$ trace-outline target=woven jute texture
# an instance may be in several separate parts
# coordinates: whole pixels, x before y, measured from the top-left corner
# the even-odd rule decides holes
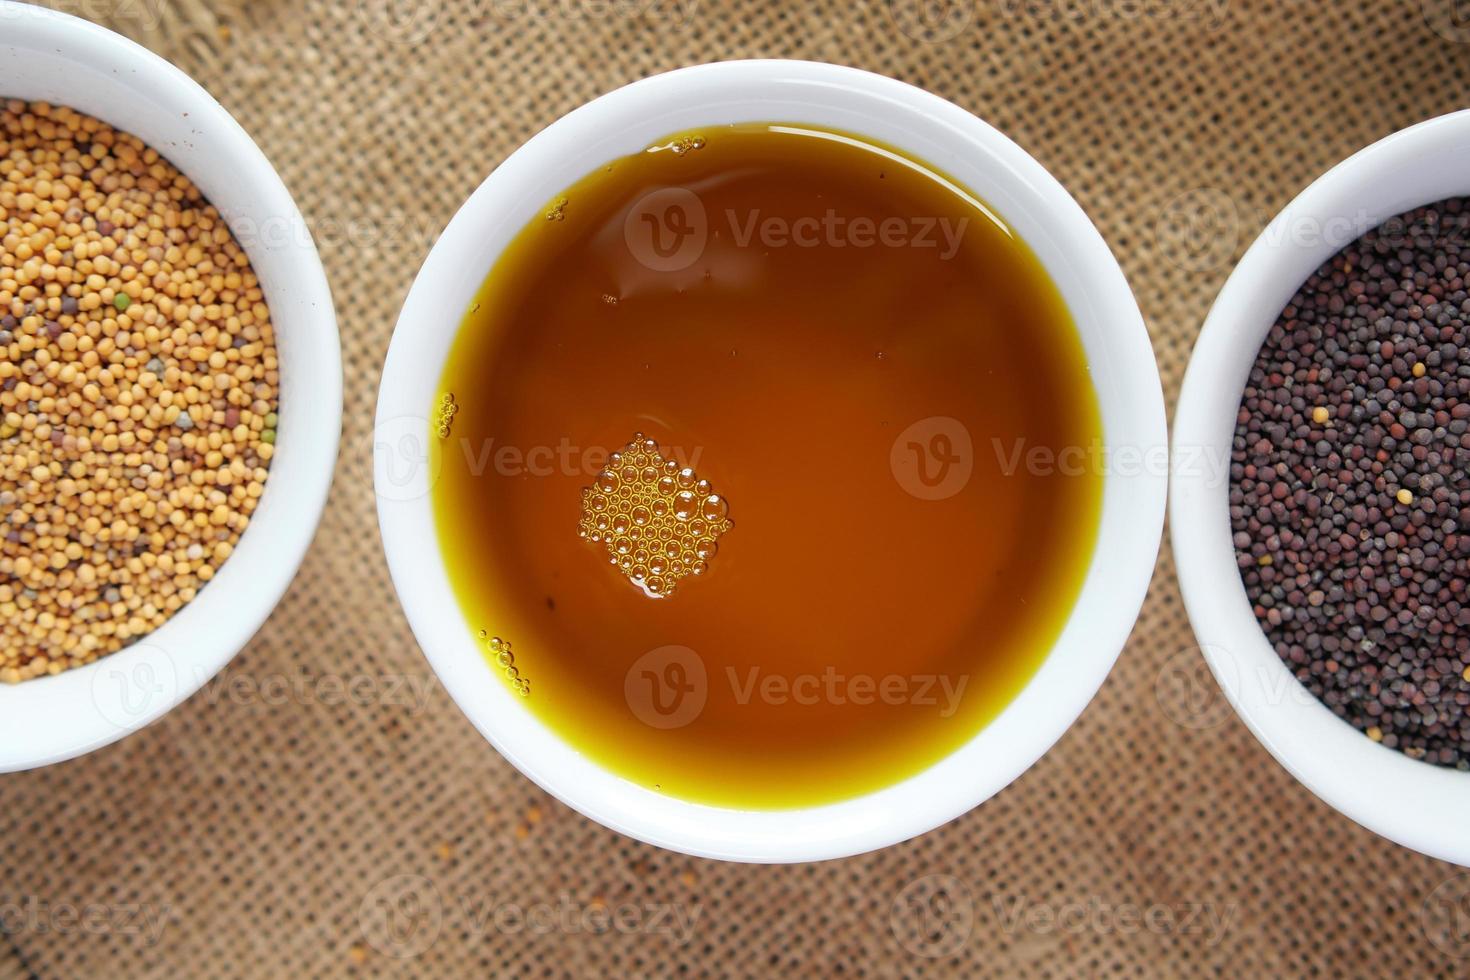
[[[733,866],[665,853],[604,830],[545,796],[486,745],[436,683],[397,606],[380,549],[366,454],[380,369],[399,306],[436,233],[484,176],[526,138],[572,108],[618,85],[677,66],[742,57],[793,57],[847,63],[917,84],[970,109],[1014,138],[1072,190],[1120,258],[1148,322],[1171,405],[1200,323],[1233,262],[1273,213],[1322,170],[1394,129],[1464,106],[1470,89],[1470,31],[1450,0],[1327,4],[1293,0],[662,0],[73,0],[65,6],[140,39],[197,78],[240,120],[280,170],[315,232],[339,307],[345,368],[344,449],[325,518],[298,580],[269,622],[215,684],[144,732],[78,761],[0,779],[0,976],[610,975],[1144,975],[1470,976],[1470,945],[1448,917],[1470,878],[1371,835],[1316,800],[1268,756],[1221,701],[1195,650],[1166,546],[1138,627],[1101,694],[1057,747],[1007,791],[948,826],[906,844],[848,860],[789,867]]]

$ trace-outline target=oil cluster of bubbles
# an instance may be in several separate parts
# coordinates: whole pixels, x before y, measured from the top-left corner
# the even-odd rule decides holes
[[[440,438],[445,440],[450,434],[454,418],[458,411],[459,407],[452,393],[445,393],[435,411],[435,427]]]
[[[701,136],[693,136],[678,138],[669,145],[669,149],[676,155],[681,155],[692,150],[698,150],[703,148],[706,143],[705,139]]]
[[[485,654],[487,660],[495,667],[502,671],[514,690],[522,696],[530,696],[530,683],[528,678],[522,676],[516,664],[510,641],[494,636],[489,636],[488,631],[481,628],[478,632],[478,637],[486,649]]]
[[[604,546],[609,562],[647,595],[658,599],[672,594],[682,578],[705,575],[718,549],[717,540],[732,527],[727,502],[690,468],[664,457],[655,441],[638,432],[626,446],[609,456],[608,464],[598,475],[593,486],[582,490],[580,536],[586,541]]]

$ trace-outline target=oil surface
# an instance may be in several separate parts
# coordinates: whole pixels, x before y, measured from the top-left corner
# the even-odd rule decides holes
[[[969,193],[920,163],[858,137],[794,126],[750,125],[686,133],[592,173],[548,204],[500,257],[460,329],[430,413],[440,471],[432,503],[456,596],[472,627],[514,646],[514,670],[487,645],[487,670],[581,752],[622,777],[682,799],[758,810],[836,802],[918,773],[978,733],[1031,679],[1071,611],[1095,543],[1103,477],[1079,450],[1098,445],[1101,424],[1081,345],[1065,305],[1028,247]],[[663,597],[633,587],[601,543],[579,535],[584,493],[636,431],[718,490],[731,523],[703,570]]]

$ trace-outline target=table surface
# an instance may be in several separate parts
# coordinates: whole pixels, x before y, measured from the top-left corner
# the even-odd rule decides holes
[[[1269,757],[1222,702],[1194,647],[1166,543],[1138,626],[1103,691],[1059,745],[1006,792],[942,829],[879,853],[814,865],[756,868],[701,861],[642,845],[603,829],[547,797],[486,745],[436,683],[397,606],[379,546],[369,460],[375,388],[397,312],[422,258],[455,208],[506,154],[555,118],[608,89],[675,66],[742,57],[795,57],[851,64],[912,82],[967,107],[1017,140],[1072,190],[1118,255],[1145,314],[1171,406],[1199,325],[1233,262],[1274,213],[1315,176],[1359,148],[1410,123],[1465,106],[1470,77],[1470,37],[1451,0],[1332,3],[1294,0],[820,0],[58,0],[148,44],[190,72],[232,111],[281,171],[313,229],[339,306],[345,369],[344,447],[326,516],[299,577],[274,616],[216,683],[148,730],[82,760],[0,779],[0,977],[520,973],[546,975],[901,975],[931,972],[1008,976],[1248,974],[1470,976],[1470,937],[1448,932],[1449,896],[1470,892],[1467,874],[1374,837],[1316,800]],[[354,698],[333,697],[338,681],[356,682]]]

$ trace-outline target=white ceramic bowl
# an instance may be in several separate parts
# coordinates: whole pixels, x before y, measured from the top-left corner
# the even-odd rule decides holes
[[[247,252],[264,289],[278,337],[281,385],[277,449],[263,498],[236,550],[197,597],[163,626],[130,648],[74,671],[0,688],[0,771],[27,769],[74,757],[114,741],[160,717],[211,679],[260,627],[294,577],[319,520],[334,467],[341,414],[340,352],[335,317],[325,276],[303,220],[275,170],[245,132],[207,92],[171,64],[126,39],[87,21],[36,7],[0,1],[0,96],[68,105],[137,135],[185,172],[226,217]]]
[[[1365,827],[1402,844],[1439,858],[1470,867],[1470,774],[1429,765],[1370,741],[1316,700],[1281,661],[1258,626],[1236,566],[1228,508],[1228,460],[1240,399],[1259,348],[1284,306],[1316,268],[1363,233],[1404,211],[1450,197],[1470,194],[1470,110],[1424,122],[1368,147],[1322,176],[1282,211],[1249,249],[1219,295],[1195,346],[1175,416],[1171,532],[1181,589],[1201,648],[1229,701],[1266,748],[1312,792]]]
[[[753,61],[706,65],[648,78],[606,95],[555,122],[503,162],[470,197],[433,249],[418,276],[397,325],[381,385],[375,458],[381,530],[396,589],[421,646],[459,707],[506,758],[549,792],[602,824],[639,839],[696,855],[768,862],[822,859],[862,852],[913,837],[958,816],[993,795],[1036,761],[1080,714],[1114,663],[1141,606],[1159,545],[1167,480],[1166,432],[1160,382],[1145,326],[1116,261],[1082,210],[1034,159],[977,118],[934,95],[881,76],[820,63]],[[668,133],[721,124],[758,121],[805,123],[862,134],[898,147],[947,172],[990,204],[1033,248],[1061,290],[1082,334],[1101,405],[1106,443],[1129,450],[1106,478],[1100,539],[1080,599],[1055,648],[1030,684],[998,718],[957,752],[903,783],[836,805],[784,811],[743,811],[687,803],[639,787],[596,766],[548,730],[487,668],[451,590],[438,548],[428,495],[434,475],[421,463],[429,434],[429,413],[444,362],[462,316],[502,248],[555,194],[609,160],[637,152]]]

